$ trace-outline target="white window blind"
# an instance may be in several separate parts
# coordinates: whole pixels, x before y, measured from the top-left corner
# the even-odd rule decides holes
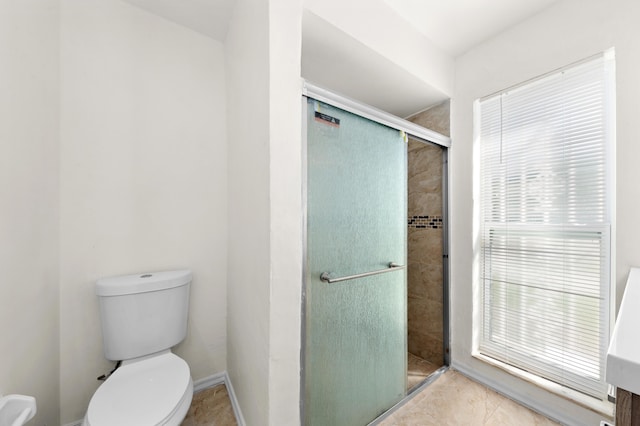
[[[604,400],[607,388],[604,379],[604,362],[610,332],[610,288],[611,168],[610,153],[612,142],[613,55],[608,53],[477,102],[476,109],[480,150],[480,279],[482,299],[482,314],[479,353],[588,395]]]

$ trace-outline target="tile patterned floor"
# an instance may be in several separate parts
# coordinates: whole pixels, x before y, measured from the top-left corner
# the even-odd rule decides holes
[[[558,424],[469,379],[457,372],[449,370],[423,390],[399,410],[380,423],[380,426],[541,426],[557,426]],[[225,385],[218,385],[195,394],[189,411],[181,426],[237,426],[230,400]],[[428,368],[437,368],[426,361],[409,357],[409,379],[414,376],[416,383],[421,382]]]
[[[224,384],[206,389],[194,394],[190,408],[181,426],[237,426],[237,424],[227,390]]]
[[[407,390],[411,389],[422,382],[424,380],[432,373],[440,367],[429,362],[410,353],[408,353],[408,369],[407,373],[408,377],[407,384]]]
[[[460,425],[469,426],[554,426],[558,424],[535,412],[469,379],[457,372],[449,370],[423,390],[399,410],[380,423],[380,426],[456,426]]]

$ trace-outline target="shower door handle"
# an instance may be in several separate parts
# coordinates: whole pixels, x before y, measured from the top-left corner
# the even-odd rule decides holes
[[[393,262],[388,263],[388,268],[369,272],[336,278],[331,278],[331,273],[327,272],[323,272],[320,276],[321,281],[328,283],[333,283],[355,279],[371,276],[394,271],[397,270],[401,270],[406,268],[406,266],[397,264]]]

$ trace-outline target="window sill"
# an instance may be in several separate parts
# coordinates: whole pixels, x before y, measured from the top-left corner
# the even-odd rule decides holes
[[[607,401],[600,400],[595,398],[562,386],[558,384],[542,378],[494,359],[478,353],[472,353],[473,357],[487,364],[497,368],[538,387],[585,408],[612,419],[614,414],[614,404]]]

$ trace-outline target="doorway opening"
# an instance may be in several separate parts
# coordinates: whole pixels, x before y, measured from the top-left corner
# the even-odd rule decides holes
[[[407,212],[407,291],[408,371],[407,386],[409,391],[416,388],[431,374],[443,366],[449,365],[448,312],[448,284],[447,215],[447,149],[442,146],[410,136],[408,141],[407,178],[408,203]],[[407,118],[412,122],[445,135],[449,135],[450,103],[447,101]]]

